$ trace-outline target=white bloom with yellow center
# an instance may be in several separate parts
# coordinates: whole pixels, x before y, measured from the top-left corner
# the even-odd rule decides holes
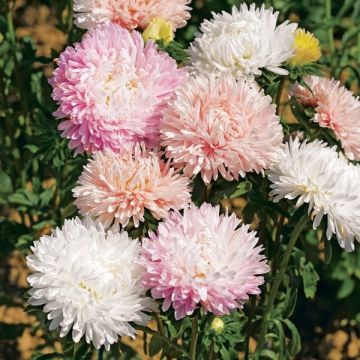
[[[309,211],[313,220],[314,229],[318,227],[323,217],[327,216],[327,229],[326,234],[329,241],[334,233],[341,247],[348,251],[354,250],[354,239],[360,240],[360,168],[349,163],[342,154],[338,153],[335,148],[328,147],[326,143],[317,140],[300,144],[297,138],[288,143],[280,152],[276,163],[268,173],[268,177],[272,183],[272,190],[271,194],[276,202],[284,198],[291,200],[297,198],[296,208],[305,203],[309,205]]]
[[[261,69],[265,68],[271,71],[282,75],[288,72],[281,68],[281,64],[293,56],[294,52],[294,33],[298,24],[290,24],[286,21],[276,27],[278,12],[273,12],[272,8],[267,9],[263,6],[257,9],[253,3],[249,7],[244,3],[239,8],[233,7],[231,14],[224,12],[217,14],[213,13],[213,19],[204,21],[201,25],[200,30],[189,50],[191,66],[195,72],[229,73],[236,77],[250,77],[262,74]]]
[[[33,254],[27,257],[27,264],[34,273],[27,278],[31,286],[29,303],[36,306],[44,304],[44,311],[51,322],[49,328],[53,330],[60,326],[60,337],[66,336],[72,327],[72,339],[77,343],[84,335],[87,343],[92,342],[96,349],[104,345],[107,350],[121,335],[135,337],[135,331],[130,322],[145,325],[150,318],[143,312],[155,309],[152,300],[146,296],[140,281],[143,269],[137,262],[141,243],[130,238],[126,232],[105,232],[101,225],[95,225],[89,218],[83,221],[77,218],[70,220],[66,220],[62,229],[57,228],[51,236],[44,236],[31,247]]]

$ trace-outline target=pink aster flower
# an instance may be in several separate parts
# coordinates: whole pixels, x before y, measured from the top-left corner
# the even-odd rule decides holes
[[[322,127],[328,128],[332,130],[341,144],[347,157],[351,160],[360,160],[360,102],[359,97],[355,97],[353,93],[340,84],[340,82],[333,79],[328,79],[315,76],[310,76],[305,79],[306,84],[308,85],[309,89],[298,84],[292,87],[291,94],[296,97],[299,102],[306,106],[315,107],[315,113],[313,121],[318,123]]]
[[[219,77],[199,75],[186,82],[176,93],[176,99],[164,112],[164,117],[160,126],[162,145],[166,147],[166,157],[173,159],[174,165],[179,168],[184,168],[185,175],[190,176],[200,173],[205,183],[209,183],[212,179],[216,180],[219,173],[227,180],[238,179],[239,175],[243,176],[250,171],[261,172],[271,165],[282,142],[283,137],[282,128],[275,113],[275,106],[271,104],[271,98],[259,91],[256,84],[242,80],[237,81],[230,76],[224,75]]]
[[[78,181],[78,186],[73,189],[75,200],[74,204],[80,209],[80,213],[85,216],[90,216],[96,219],[107,227],[113,223],[126,226],[131,218],[137,228],[140,221],[144,221],[144,213],[147,208],[156,219],[166,218],[170,209],[179,210],[187,206],[191,198],[189,188],[189,179],[175,171],[168,163],[161,160],[157,153],[148,150],[138,144],[131,147],[125,148],[116,154],[109,150],[102,152],[97,152],[85,167]]]
[[[81,28],[90,28],[99,23],[109,20],[120,25],[125,28],[131,30],[139,27],[144,29],[154,17],[159,17],[171,23],[174,30],[185,26],[187,21],[190,17],[189,11],[192,9],[188,6],[191,0],[100,0],[74,0],[75,24]]]
[[[141,261],[147,270],[143,276],[143,284],[150,289],[153,297],[157,299],[164,298],[163,307],[164,312],[172,305],[175,311],[175,318],[180,319],[193,313],[196,308],[200,306],[216,315],[228,314],[231,310],[242,307],[243,303],[252,295],[260,294],[259,286],[264,282],[263,276],[258,276],[269,271],[265,256],[260,254],[264,247],[257,245],[258,239],[253,231],[249,232],[249,225],[239,226],[240,222],[235,215],[219,215],[219,206],[214,207],[205,203],[199,209],[194,205],[184,210],[184,216],[177,212],[172,212],[168,219],[160,223],[156,234],[150,233],[149,238],[143,239],[143,247]]]
[[[159,52],[153,42],[149,41],[145,46],[141,34],[135,31],[131,33],[115,24],[105,23],[87,32],[81,42],[72,47],[67,47],[58,60],[56,69],[49,83],[53,86],[53,97],[60,106],[54,115],[59,118],[66,118],[58,125],[63,137],[70,139],[69,147],[76,149],[76,153],[86,152],[94,152],[105,148],[109,148],[116,152],[126,143],[144,141],[150,146],[156,145],[159,137],[159,122],[162,116],[161,112],[166,106],[175,89],[182,81],[187,73],[182,69],[178,69],[175,61],[163,52]]]

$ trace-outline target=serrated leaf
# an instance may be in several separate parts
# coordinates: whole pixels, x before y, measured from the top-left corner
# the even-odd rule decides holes
[[[306,298],[310,298],[313,299],[315,295],[317,287],[317,283],[320,279],[320,278],[313,265],[311,262],[306,262],[305,256],[300,259],[300,267],[299,272],[302,278],[303,282],[303,287]]]

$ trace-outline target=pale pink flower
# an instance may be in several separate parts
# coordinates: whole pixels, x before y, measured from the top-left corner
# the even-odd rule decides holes
[[[166,149],[166,156],[172,159],[176,167],[184,169],[184,173],[189,177],[200,173],[205,183],[209,183],[212,179],[216,180],[219,173],[227,180],[238,179],[239,175],[244,177],[246,172],[261,172],[270,166],[283,139],[282,127],[275,113],[275,105],[271,104],[271,98],[259,91],[256,84],[241,79],[237,81],[230,76],[223,75],[218,78],[212,75],[200,75],[191,79],[176,91],[176,98],[164,112],[164,117],[160,127],[162,144]]]
[[[334,79],[329,79],[315,76],[311,76],[304,79],[309,88],[296,84],[291,89],[291,94],[296,97],[299,102],[306,106],[315,107],[315,113],[313,121],[317,123],[322,127],[328,128],[332,130],[339,141],[340,141],[346,155],[351,160],[360,160],[360,102],[359,97],[355,97],[353,93],[347,89]]]
[[[242,308],[244,302],[252,295],[260,294],[259,286],[264,282],[263,276],[258,276],[269,271],[265,256],[260,254],[264,247],[257,245],[258,239],[254,231],[249,231],[249,225],[239,226],[240,222],[235,215],[219,215],[219,206],[214,207],[205,203],[199,209],[194,205],[184,210],[184,216],[177,212],[172,212],[168,219],[160,223],[156,234],[150,233],[148,238],[143,239],[141,263],[147,269],[142,278],[144,286],[150,289],[152,296],[156,299],[164,299],[162,308],[164,312],[172,305],[175,311],[175,318],[180,319],[193,313],[195,309],[201,306],[204,310],[219,315],[224,315],[237,308]]]
[[[171,23],[174,30],[185,26],[187,21],[190,17],[190,12],[191,8],[188,5],[191,0],[99,0],[74,0],[75,24],[81,28],[90,28],[99,23],[109,20],[127,29],[132,30],[138,27],[144,29],[154,17],[159,17]]]
[[[159,122],[162,116],[161,112],[165,108],[175,89],[184,79],[186,72],[182,69],[178,69],[175,61],[165,53],[157,51],[157,46],[150,40],[145,46],[141,34],[135,31],[131,33],[115,24],[105,23],[87,32],[81,42],[72,47],[67,47],[57,62],[58,66],[50,80],[53,89],[53,98],[59,103],[59,109],[53,114],[59,118],[66,118],[58,125],[63,137],[70,139],[69,147],[76,149],[76,153],[93,152],[107,148],[117,151],[126,143],[144,141],[150,146],[157,145],[159,138]]]
[[[73,189],[75,200],[74,204],[79,208],[82,215],[92,217],[106,226],[110,226],[112,223],[126,226],[132,218],[135,227],[139,227],[139,222],[144,220],[144,211],[148,209],[156,219],[166,218],[170,209],[179,210],[187,206],[191,199],[189,188],[189,179],[177,172],[159,157],[157,153],[148,150],[138,144],[131,147],[125,148],[116,154],[109,150],[102,152],[97,152],[85,167],[78,181],[78,186]]]

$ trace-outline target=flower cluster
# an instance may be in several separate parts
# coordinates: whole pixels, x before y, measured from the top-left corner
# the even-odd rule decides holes
[[[288,20],[277,26],[278,13],[264,7],[244,4],[228,13],[213,14],[213,19],[204,21],[186,53],[189,58],[186,64],[180,64],[168,54],[179,45],[174,40],[174,31],[186,24],[189,14],[188,0],[74,0],[75,24],[87,30],[80,42],[66,48],[60,56],[50,81],[58,108],[54,116],[61,120],[58,127],[75,153],[90,157],[73,190],[74,202],[84,219],[66,220],[63,227],[35,242],[27,262],[34,274],[30,275],[30,304],[44,306],[51,330],[60,327],[60,336],[70,333],[76,343],[83,337],[97,348],[108,348],[122,335],[135,336],[134,324],[146,324],[150,317],[145,313],[156,311],[158,302],[162,302],[162,311],[172,309],[177,320],[196,313],[197,308],[221,316],[241,308],[251,295],[258,295],[266,273],[270,270],[257,234],[233,214],[209,203],[215,203],[208,193],[225,183],[248,176],[248,182],[266,175],[272,184],[270,195],[274,201],[298,199],[294,208],[307,203],[315,229],[326,216],[328,240],[335,234],[340,245],[348,251],[354,250],[354,239],[360,240],[360,167],[349,162],[336,148],[318,140],[300,142],[297,138],[283,145],[284,134],[277,108],[271,96],[273,88],[260,86],[269,78],[274,78],[279,90],[276,103],[281,99],[281,93],[288,71],[291,82],[321,56],[318,39]],[[315,108],[314,122],[333,131],[350,160],[360,160],[360,101],[336,81],[312,76],[305,79],[308,86],[293,85],[291,92],[303,105]],[[196,175],[205,194],[192,194],[191,184]]]

